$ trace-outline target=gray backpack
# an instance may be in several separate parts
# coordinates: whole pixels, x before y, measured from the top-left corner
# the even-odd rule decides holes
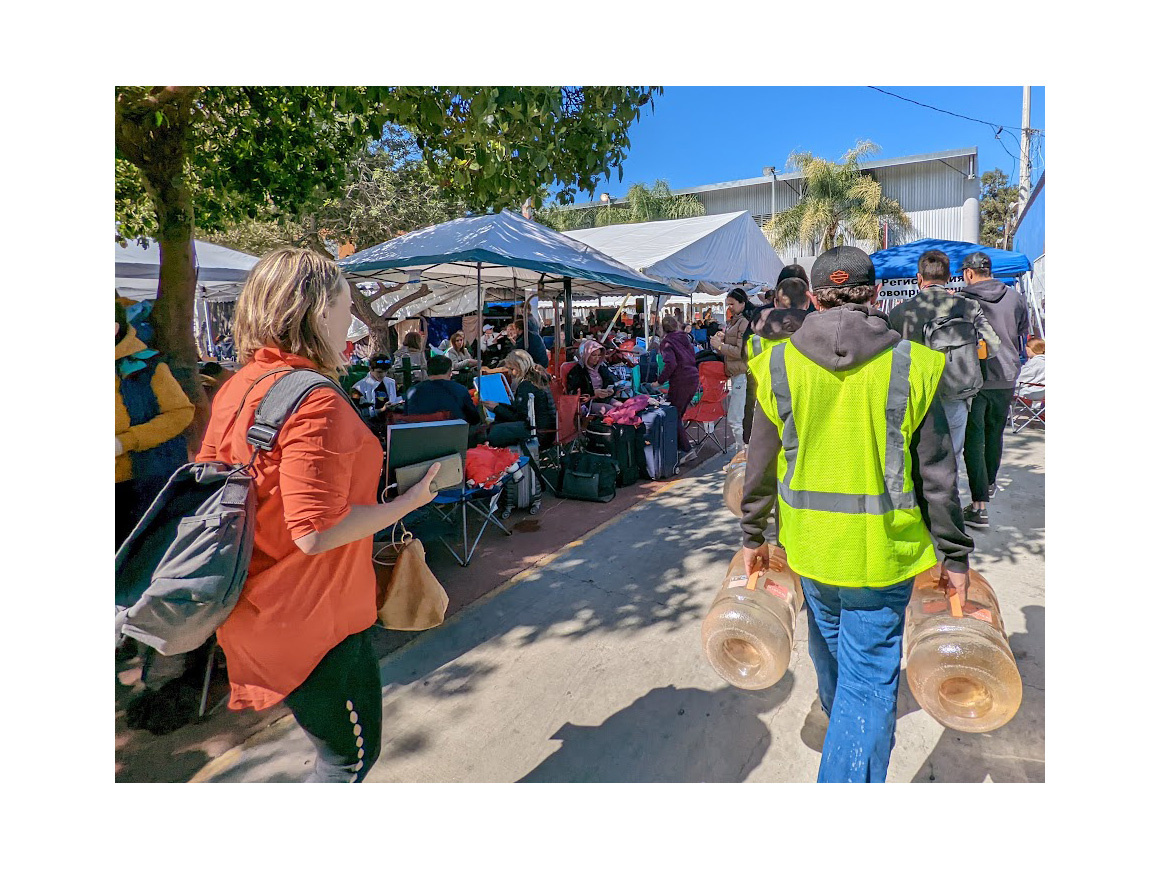
[[[263,376],[284,372],[261,400],[246,439],[255,449],[247,465],[205,462],[187,464],[175,471],[138,524],[116,552],[116,637],[129,636],[168,656],[191,651],[202,645],[227,618],[240,596],[252,553],[256,507],[256,491],[252,469],[260,451],[272,451],[283,424],[315,388],[330,387],[347,397],[337,383],[314,370],[286,368]]]
[[[978,355],[978,333],[973,323],[961,317],[948,316],[934,319],[925,323],[923,327],[923,344],[929,348],[943,353],[946,358],[945,366],[938,391],[941,398],[956,400],[963,400],[976,394],[983,385],[982,371]]]

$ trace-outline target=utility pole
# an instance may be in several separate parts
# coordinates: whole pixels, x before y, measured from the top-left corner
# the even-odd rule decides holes
[[[1030,111],[1031,87],[1026,85],[1023,89],[1022,121],[1020,167],[1020,173],[1017,217],[1021,214],[1030,196],[1031,171],[1030,148],[1031,131],[1030,126]]]

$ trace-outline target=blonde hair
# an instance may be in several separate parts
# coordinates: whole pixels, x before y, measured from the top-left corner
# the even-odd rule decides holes
[[[511,386],[515,386],[522,380],[526,379],[534,385],[541,389],[546,389],[550,384],[550,377],[545,369],[534,362],[529,353],[523,350],[513,350],[504,360],[504,365],[510,369],[514,369],[515,373]]]
[[[449,343],[452,347],[456,338],[463,338],[466,344],[466,338],[464,330],[458,330],[451,335],[449,339]]]
[[[1035,355],[1045,355],[1045,339],[1038,337],[1030,337],[1026,343],[1026,349],[1029,357]]]
[[[233,332],[239,358],[242,363],[251,362],[256,351],[264,347],[273,347],[305,358],[316,364],[324,374],[335,376],[345,369],[343,359],[331,346],[320,325],[323,314],[334,302],[344,283],[342,272],[335,263],[310,250],[285,248],[273,251],[261,257],[252,270],[237,300]]]

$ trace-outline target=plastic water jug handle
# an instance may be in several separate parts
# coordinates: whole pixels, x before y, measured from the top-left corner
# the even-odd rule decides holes
[[[762,571],[758,571],[750,574],[746,587],[749,590],[755,590],[760,579]]]
[[[952,595],[947,594],[951,613],[953,617],[958,618],[963,617],[963,613],[960,596],[956,593]]]

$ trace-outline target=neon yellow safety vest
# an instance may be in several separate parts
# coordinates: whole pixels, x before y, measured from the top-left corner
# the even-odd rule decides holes
[[[751,334],[749,339],[745,343],[747,362],[748,366],[752,368],[756,359],[762,352],[779,343],[788,340],[789,337],[775,340],[761,337],[756,334]]]
[[[765,350],[751,364],[761,408],[778,429],[783,445],[777,457],[779,536],[793,571],[822,583],[849,587],[883,587],[912,577],[938,562],[931,538],[922,518],[913,487],[910,447],[913,435],[933,401],[945,362],[943,354],[906,340],[851,370],[834,372],[812,362],[786,339]]]

